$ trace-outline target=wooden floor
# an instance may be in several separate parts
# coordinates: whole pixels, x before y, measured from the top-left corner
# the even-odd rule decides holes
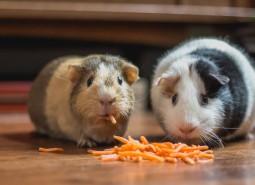
[[[228,185],[240,184],[251,185],[255,184],[255,141],[243,141],[232,143],[221,149],[214,149],[216,157],[214,163],[189,165],[182,163],[175,164],[152,162],[102,162],[96,158],[87,153],[85,149],[78,149],[74,143],[35,136],[30,132],[34,129],[26,113],[13,113],[0,113],[0,185],[7,185],[11,184],[28,185],[41,184],[45,185],[52,184],[56,185],[59,184],[63,185],[68,184],[87,184],[91,185],[98,184],[116,185],[129,184],[136,184],[157,185],[166,184],[213,185],[215,184]],[[141,113],[134,116],[131,120],[127,134],[131,134],[134,137],[141,135],[160,140],[163,134],[162,130],[156,125],[154,119],[151,114]],[[42,153],[38,153],[38,147],[62,147],[66,150],[63,154]]]

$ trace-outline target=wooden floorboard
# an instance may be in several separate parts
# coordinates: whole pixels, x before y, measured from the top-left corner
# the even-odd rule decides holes
[[[87,184],[91,185],[106,184],[112,185],[139,184],[153,185],[160,184],[187,184],[192,185],[217,184],[226,185],[243,184],[250,185],[255,183],[255,141],[241,141],[228,144],[225,148],[217,149],[213,149],[216,157],[213,163],[189,165],[182,163],[175,164],[152,162],[102,162],[96,158],[87,153],[85,149],[77,148],[75,143],[66,141],[37,136],[31,133],[34,129],[26,112],[15,113],[0,113],[0,185],[6,185],[11,184],[28,185],[41,184],[45,185],[52,184],[56,185],[75,184]],[[159,126],[155,123],[154,117],[149,113],[136,113],[131,120],[126,135],[131,135],[135,137],[142,135],[148,136],[148,138],[160,141],[163,137],[163,133]],[[61,147],[65,149],[65,152],[60,154],[44,153],[37,152],[39,147]]]

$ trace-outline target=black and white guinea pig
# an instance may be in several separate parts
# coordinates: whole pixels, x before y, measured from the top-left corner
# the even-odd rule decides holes
[[[255,112],[254,108],[255,102],[255,71],[251,64],[251,60],[242,50],[223,40],[212,38],[201,38],[189,41],[182,44],[171,51],[161,58],[155,70],[151,92],[152,107],[157,117],[160,124],[169,138],[175,141],[198,144],[204,143],[213,146],[223,146],[222,140],[227,140],[239,137],[248,136],[250,132],[254,127],[254,119]]]

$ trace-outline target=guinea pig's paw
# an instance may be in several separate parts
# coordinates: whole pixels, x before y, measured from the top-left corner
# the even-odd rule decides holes
[[[255,136],[254,133],[248,133],[246,137],[246,139],[251,141],[254,140],[255,140]]]
[[[97,146],[96,142],[88,138],[82,138],[84,139],[80,139],[77,143],[77,146],[80,148],[88,146],[89,147],[93,147]]]

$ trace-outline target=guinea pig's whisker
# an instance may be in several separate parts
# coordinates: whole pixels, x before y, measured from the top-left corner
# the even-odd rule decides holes
[[[222,126],[218,126],[220,127],[212,127],[217,129],[218,128],[222,129],[226,131],[228,135],[231,135],[231,133],[229,133],[229,130],[238,130],[240,128],[229,128]]]
[[[178,137],[174,135],[169,135],[168,133],[167,137],[168,135],[169,140],[174,141],[178,141]]]
[[[224,147],[224,146],[221,140],[216,134],[211,131],[208,130],[204,128],[201,128],[200,134],[206,141],[207,142],[212,146],[219,146]]]
[[[216,143],[218,147],[219,146],[223,148],[224,148],[224,145],[221,139],[214,133],[210,131],[207,132],[207,134],[212,137],[210,138],[211,140],[212,141]]]
[[[124,116],[126,119],[127,117],[128,116],[126,111],[122,109],[120,109],[120,114]]]
[[[237,130],[241,128],[230,128],[222,126],[218,126],[220,127],[212,127],[215,128],[222,128],[228,130]]]
[[[202,132],[199,138],[200,138],[200,139],[203,143],[204,144],[206,145],[207,144],[206,141],[207,140]]]
[[[241,128],[235,127],[224,127],[224,126],[219,124],[219,127],[227,130],[239,130]]]
[[[124,109],[119,109],[120,111],[121,116],[122,115],[127,119],[129,116],[128,111],[127,111]]]
[[[203,134],[203,138],[205,139],[204,143],[205,141],[205,144],[209,144],[211,146],[218,146],[218,142],[214,141],[214,139],[210,137],[205,134]]]
[[[167,135],[163,137],[162,140],[164,142],[171,140],[170,139],[169,135]]]

